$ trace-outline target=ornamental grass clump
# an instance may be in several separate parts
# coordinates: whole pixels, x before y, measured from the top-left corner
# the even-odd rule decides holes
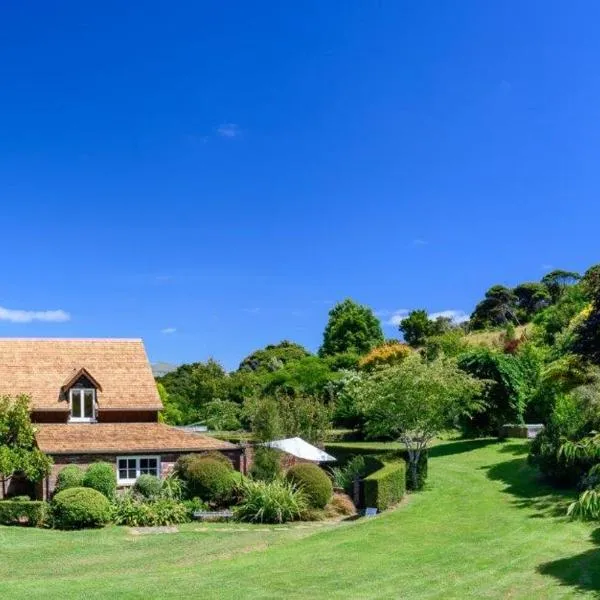
[[[242,521],[260,523],[271,523],[278,524],[301,519],[302,515],[308,506],[304,493],[296,488],[289,482],[282,480],[275,480],[271,482],[256,480],[248,480],[241,484],[242,500],[234,509],[235,519]]]

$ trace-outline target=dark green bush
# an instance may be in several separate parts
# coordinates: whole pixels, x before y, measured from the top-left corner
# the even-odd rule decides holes
[[[254,452],[253,463],[250,472],[251,479],[266,481],[273,481],[281,474],[281,456],[278,451],[267,447],[257,447]]]
[[[400,501],[404,495],[406,490],[406,462],[399,460],[385,465],[380,469],[369,475],[363,481],[364,505],[368,507],[374,507],[381,511],[386,509]]]
[[[286,473],[286,479],[303,491],[310,506],[314,508],[324,508],[331,499],[333,492],[332,482],[325,472],[317,464],[308,463],[293,465]]]
[[[55,488],[55,494],[63,490],[74,487],[84,487],[83,482],[85,474],[83,470],[79,466],[72,464],[64,467],[58,474],[57,480]]]
[[[176,500],[164,498],[160,498],[150,501],[144,500],[131,494],[125,494],[116,498],[112,508],[112,518],[115,524],[137,527],[154,526],[165,526],[187,522],[192,518],[185,504]]]
[[[0,524],[5,525],[25,525],[34,527],[41,526],[45,521],[47,513],[47,503],[40,501],[33,501],[17,500],[12,500],[0,501]]]
[[[110,521],[111,513],[111,507],[107,498],[97,490],[85,487],[66,489],[55,495],[51,504],[51,513],[54,526],[60,529],[77,529],[91,527],[101,527]]]
[[[390,462],[399,459],[409,462],[408,452],[404,450],[392,449],[388,450],[360,444],[325,444],[325,451],[333,456],[337,459],[336,468],[344,468],[355,456],[363,456],[366,463],[365,474],[369,474],[380,468],[384,462]],[[417,467],[418,485],[416,489],[414,488],[410,474],[410,470],[407,468],[406,490],[417,491],[423,488],[428,475],[428,455],[427,451],[423,451],[420,456],[419,463]]]
[[[104,462],[98,462],[90,465],[85,474],[83,480],[83,487],[91,488],[103,494],[107,499],[112,500],[116,492],[116,473],[111,464]]]
[[[163,485],[161,480],[157,477],[149,474],[142,474],[136,481],[133,487],[133,489],[136,493],[145,498],[150,499],[160,497]]]
[[[179,475],[186,483],[186,491],[189,498],[198,497],[207,502],[217,505],[222,505],[231,500],[237,483],[235,472],[221,461],[213,458],[205,458],[200,455],[192,456],[188,455],[179,460],[176,465],[176,470]]]

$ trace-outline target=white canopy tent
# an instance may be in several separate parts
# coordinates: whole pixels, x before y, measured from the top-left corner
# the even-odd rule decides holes
[[[317,462],[329,462],[336,461],[336,458],[298,437],[278,440],[265,443],[262,445],[272,448],[280,450],[301,459]]]

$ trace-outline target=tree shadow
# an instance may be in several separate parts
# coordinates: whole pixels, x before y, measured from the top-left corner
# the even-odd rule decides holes
[[[529,441],[524,440],[520,442],[514,442],[508,443],[504,442],[503,446],[498,449],[499,453],[507,454],[511,454],[516,456],[520,456],[528,454],[529,450]]]
[[[541,564],[536,568],[540,574],[552,576],[560,581],[562,585],[576,588],[580,592],[587,592],[592,591],[594,597],[600,598],[600,548],[594,548],[572,557],[560,559]],[[600,529],[596,529],[592,535],[592,541],[598,545],[600,542]]]
[[[571,490],[560,490],[552,487],[543,480],[536,469],[527,464],[526,458],[522,457],[480,468],[487,470],[487,475],[491,480],[503,482],[506,486],[503,491],[514,496],[514,503],[517,507],[533,510],[532,518],[555,517],[566,516],[567,507],[575,498],[575,492]]]
[[[497,438],[482,438],[480,439],[462,440],[443,443],[433,446],[428,449],[428,454],[429,458],[436,457],[441,457],[469,452],[490,445],[499,443]]]

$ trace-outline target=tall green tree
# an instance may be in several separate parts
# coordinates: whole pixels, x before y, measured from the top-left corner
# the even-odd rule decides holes
[[[470,319],[470,324],[473,329],[482,329],[491,326],[503,325],[511,322],[519,325],[517,314],[518,306],[518,298],[512,290],[502,285],[494,285],[486,292],[485,297],[482,301],[478,303]]]
[[[378,371],[360,381],[354,388],[363,410],[367,434],[371,437],[393,437],[400,440],[407,448],[410,470],[414,487],[418,489],[418,466],[421,455],[435,436],[461,416],[479,408],[478,400],[483,384],[460,369],[453,359],[437,359],[427,362],[415,353],[399,365]]]
[[[399,329],[406,343],[415,348],[423,345],[432,332],[432,323],[429,318],[427,311],[419,309],[411,311],[407,317],[400,322]]]
[[[591,301],[591,308],[587,317],[579,327],[576,332],[576,339],[573,350],[595,364],[600,364],[600,265],[596,265],[588,270],[583,279],[582,284],[587,296]]]
[[[536,282],[526,282],[514,287],[513,292],[517,299],[517,313],[519,321],[524,322],[528,322],[538,312],[552,303],[552,298],[550,293],[544,284]]]
[[[364,354],[383,341],[384,337],[380,322],[369,307],[357,303],[350,299],[346,299],[332,308],[329,314],[329,319],[324,332],[322,345],[319,351],[320,356],[324,357],[344,353]]]
[[[35,430],[30,418],[29,397],[22,395],[14,398],[9,396],[0,397],[0,484],[4,495],[6,491],[6,486],[10,479],[17,473],[22,475],[29,481],[34,482],[48,475],[53,461],[38,449],[35,443]]]
[[[581,275],[577,272],[561,270],[554,270],[544,276],[541,281],[542,283],[547,289],[552,299],[553,304],[557,302],[567,287],[575,284],[581,279]]]

